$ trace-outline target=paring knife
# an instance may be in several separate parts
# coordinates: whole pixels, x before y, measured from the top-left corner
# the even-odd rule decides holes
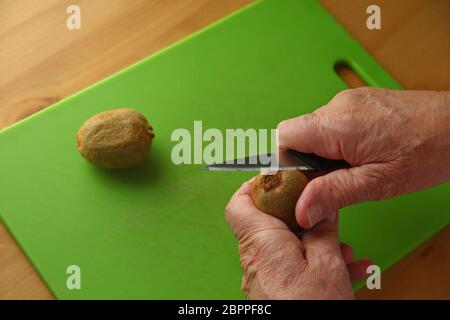
[[[287,150],[283,150],[278,153],[273,153],[236,159],[222,163],[214,164],[203,167],[203,169],[213,171],[258,171],[264,169],[271,170],[289,170],[312,171],[324,171],[328,172],[344,168],[350,168],[349,164],[343,160],[333,160],[324,158],[311,153],[304,153],[289,149]]]

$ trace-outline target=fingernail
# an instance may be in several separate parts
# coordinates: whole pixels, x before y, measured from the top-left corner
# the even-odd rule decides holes
[[[330,221],[330,222],[334,224],[336,221],[337,216],[337,212],[333,212],[335,213],[330,214],[326,219]]]
[[[309,224],[311,227],[313,226],[321,220],[322,220],[323,217],[322,212],[322,208],[320,204],[314,204],[314,205],[307,209],[306,212],[307,217],[309,222]]]

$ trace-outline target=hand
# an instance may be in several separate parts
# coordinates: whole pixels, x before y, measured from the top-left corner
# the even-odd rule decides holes
[[[347,245],[339,243],[337,227],[337,219],[332,220],[326,219],[315,227],[305,232],[301,239],[289,230],[286,224],[274,217],[261,212],[255,207],[250,195],[252,179],[243,185],[232,197],[225,210],[226,218],[239,242],[239,248],[241,264],[244,273],[242,283],[242,289],[247,298],[252,299],[350,299],[354,298],[350,282],[367,278],[366,269],[372,263],[367,260],[352,261],[352,249]]]
[[[279,126],[280,148],[287,148],[309,153],[313,153],[331,159],[344,159],[354,167],[340,170],[313,179],[306,187],[296,204],[296,217],[298,224],[307,229],[316,224],[328,215],[343,207],[356,203],[372,200],[378,200],[421,190],[450,180],[450,92],[414,91],[397,91],[384,89],[360,88],[340,92],[326,105],[312,113],[281,122]]]

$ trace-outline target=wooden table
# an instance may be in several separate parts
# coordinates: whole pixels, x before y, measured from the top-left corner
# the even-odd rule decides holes
[[[114,0],[80,0],[76,1],[56,0],[1,0],[0,5],[0,128],[11,124],[145,57],[251,2],[251,0]],[[320,0],[323,4],[370,53],[407,89],[450,90],[450,1],[446,0]],[[450,227],[447,227],[383,274],[382,279],[382,290],[359,290],[357,298],[381,299],[398,298],[433,298],[450,299]],[[0,299],[53,299],[52,295],[2,224],[0,224]],[[369,4],[380,5],[382,17],[382,29],[370,31],[366,27],[366,9]],[[66,8],[75,2],[81,9],[81,30],[68,31],[66,27]]]

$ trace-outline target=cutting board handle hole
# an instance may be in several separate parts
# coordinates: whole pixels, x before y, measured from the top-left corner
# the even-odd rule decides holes
[[[345,61],[340,60],[334,64],[334,69],[336,73],[349,88],[355,88],[360,87],[367,86],[367,84],[354,70],[349,64]]]

